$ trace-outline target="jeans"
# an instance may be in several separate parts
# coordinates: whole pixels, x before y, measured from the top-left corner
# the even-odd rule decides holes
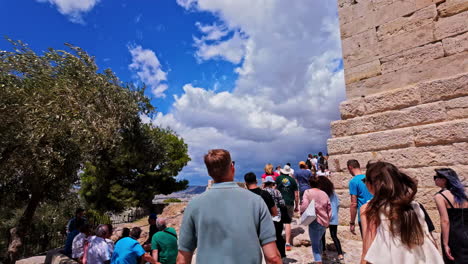
[[[326,228],[318,223],[315,219],[309,226],[309,235],[312,246],[312,251],[314,258],[315,262],[321,262],[322,260],[322,254],[323,250],[322,245],[322,236],[324,235]]]

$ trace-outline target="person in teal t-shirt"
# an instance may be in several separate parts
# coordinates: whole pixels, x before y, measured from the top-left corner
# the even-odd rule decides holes
[[[362,180],[366,177],[361,171],[359,162],[356,160],[348,160],[347,165],[350,174],[354,176],[349,183],[349,192],[351,196],[350,217],[350,231],[355,235],[355,225],[356,213],[358,216],[358,222],[360,229],[361,237],[362,235],[362,229],[360,219],[359,211],[361,206],[369,201],[373,197],[368,190],[365,184]]]
[[[178,252],[177,234],[175,229],[171,227],[167,227],[165,219],[161,218],[158,218],[156,224],[159,231],[154,234],[151,241],[151,246],[153,259],[163,264],[175,264]]]

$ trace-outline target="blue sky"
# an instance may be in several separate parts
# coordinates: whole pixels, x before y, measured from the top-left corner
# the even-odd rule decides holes
[[[0,0],[0,34],[23,41],[39,52],[49,47],[62,48],[65,42],[79,46],[95,57],[100,69],[111,68],[122,81],[144,83],[149,87],[147,93],[160,113],[152,119],[144,117],[145,121],[159,126],[170,127],[187,141],[192,160],[178,177],[191,180],[191,184],[205,184],[209,178],[203,166],[202,157],[210,148],[225,148],[231,151],[238,170],[239,181],[248,170],[260,174],[265,164],[270,162],[276,165],[292,162],[293,167],[309,153],[326,152],[326,141],[329,136],[329,122],[339,119],[338,105],[344,98],[344,85],[336,2],[325,0],[271,1],[253,0],[99,0]],[[9,49],[9,44],[4,40],[0,40],[0,49]]]

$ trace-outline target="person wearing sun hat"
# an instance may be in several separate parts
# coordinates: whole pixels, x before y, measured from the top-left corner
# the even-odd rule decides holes
[[[290,219],[292,219],[295,211],[298,212],[299,210],[299,194],[298,185],[295,179],[290,176],[291,170],[287,164],[284,168],[280,169],[280,176],[278,176],[276,180],[277,190],[279,190],[285,202],[286,207],[286,211]],[[283,221],[285,231],[286,245],[286,251],[290,251],[292,242],[291,233],[291,221]]]

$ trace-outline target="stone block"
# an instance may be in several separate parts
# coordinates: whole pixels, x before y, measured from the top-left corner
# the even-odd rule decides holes
[[[384,74],[395,71],[405,68],[410,67],[432,60],[444,57],[444,49],[441,42],[436,42],[438,43],[433,43],[403,51],[393,55],[386,57],[380,59],[382,66],[382,74]]]
[[[465,71],[464,73],[448,78],[432,81],[417,84],[417,89],[420,89],[419,93],[421,96],[421,103],[425,103],[456,98],[466,96],[468,95],[468,66],[464,66]],[[461,61],[457,59],[459,63],[468,63],[468,52],[464,52],[461,56]],[[451,56],[447,58],[451,58]]]
[[[340,27],[341,37],[343,39],[348,38],[352,36],[365,31],[374,27],[375,22],[374,21],[374,16],[375,14],[376,13],[372,12],[367,15],[356,19],[346,24],[342,24]]]
[[[468,50],[468,32],[466,32],[466,33],[449,38],[446,38],[442,40],[443,47],[445,52],[446,56],[449,56],[454,54],[463,52]]]
[[[375,60],[361,65],[360,65],[350,68],[346,68],[345,71],[345,78],[346,84],[350,83],[364,79],[376,76],[381,74],[380,60]]]
[[[349,68],[375,60],[377,58],[376,55],[378,53],[378,49],[376,33],[375,28],[373,28],[348,38],[342,40],[342,49],[345,67],[345,68]]]
[[[413,13],[418,10],[433,4],[434,2],[443,1],[441,0],[395,0],[393,1],[378,1],[382,3],[374,3],[375,21],[375,25],[378,26],[402,17],[407,16]]]
[[[347,190],[349,181],[351,180],[353,176],[346,170],[347,171],[341,172],[332,172],[330,178],[330,179],[333,183],[336,190],[345,189]]]
[[[457,120],[427,125],[422,126],[414,127],[414,142],[416,146],[438,145],[443,144],[447,144],[457,142],[463,142],[468,141],[468,119],[460,119],[462,120]]]
[[[412,30],[406,31],[398,35],[390,36],[379,42],[379,56],[382,57],[388,56],[396,53],[426,44],[434,41],[434,22],[430,21],[425,24]]]
[[[377,30],[377,36],[379,41],[384,40],[403,33],[412,31],[424,25],[432,23],[437,16],[437,10],[435,4],[431,5],[417,11],[410,15],[398,18],[394,20],[379,26]]]
[[[453,99],[445,102],[446,107],[447,111],[447,115],[448,119],[457,119],[468,118],[468,96]]]
[[[381,151],[376,155],[381,157],[380,159],[390,162],[400,168],[416,168],[430,166],[441,166],[464,165],[468,165],[468,143],[465,142],[461,143],[456,143],[449,145],[445,145],[422,147],[412,147],[404,149],[398,149]],[[357,153],[363,156],[364,158],[366,153]],[[350,154],[346,154],[345,156]]]
[[[450,56],[441,58],[411,67],[403,69],[393,72],[377,76],[352,83],[346,86],[347,97],[350,98],[365,96],[376,93],[422,82],[423,81],[428,81],[435,80],[468,72],[468,51]],[[442,95],[453,99],[456,96],[448,95]],[[432,94],[424,94],[429,97],[435,96]],[[446,94],[448,91],[440,91]]]
[[[437,8],[438,12],[441,17],[445,17],[454,15],[468,10],[468,1],[464,0],[450,0],[440,4]]]
[[[441,168],[446,166],[429,166],[431,167],[409,168],[400,169],[409,176],[414,178],[418,180],[418,188],[436,188],[433,178],[435,174],[435,169]],[[456,171],[462,182],[468,183],[468,165],[453,165],[449,167]]]
[[[335,192],[339,200],[340,208],[340,210],[346,209],[347,211],[350,207],[350,197],[348,188],[344,189],[338,190],[335,190]],[[349,181],[348,182],[349,184]]]
[[[382,155],[378,152],[362,152],[364,153],[343,154],[330,156],[329,161],[329,168],[330,168],[332,172],[348,172],[347,167],[347,161],[351,159],[355,159],[358,160],[362,168],[365,168],[366,164],[371,160],[378,160],[382,158]]]
[[[345,7],[338,9],[340,24],[341,25],[349,23],[358,18],[363,17],[372,12],[373,8],[373,4],[371,0],[363,0],[361,1],[356,1],[357,3],[352,5],[348,5],[348,7]]]
[[[397,148],[403,148],[413,146],[413,128],[403,128],[401,129],[396,129],[354,136],[334,138],[328,140],[328,150],[331,155],[374,151]]]
[[[370,95],[363,98],[359,97],[350,99],[341,103],[340,106],[340,110],[342,119],[347,119],[359,116],[392,110],[406,108],[418,104],[420,100],[419,90],[411,86],[409,87],[401,88],[383,92]]]
[[[358,3],[354,0],[338,0],[338,7],[340,8],[344,8],[349,7]]]
[[[415,199],[418,203],[419,202],[425,206],[423,207],[427,210],[437,210],[436,204],[435,203],[433,199],[433,196],[441,189],[437,187],[429,188],[419,188],[418,186],[418,190],[416,194]]]
[[[468,31],[468,11],[466,11],[456,15],[448,17],[443,17],[438,20],[435,24],[434,36],[436,40],[440,40],[445,38],[463,33]]]

